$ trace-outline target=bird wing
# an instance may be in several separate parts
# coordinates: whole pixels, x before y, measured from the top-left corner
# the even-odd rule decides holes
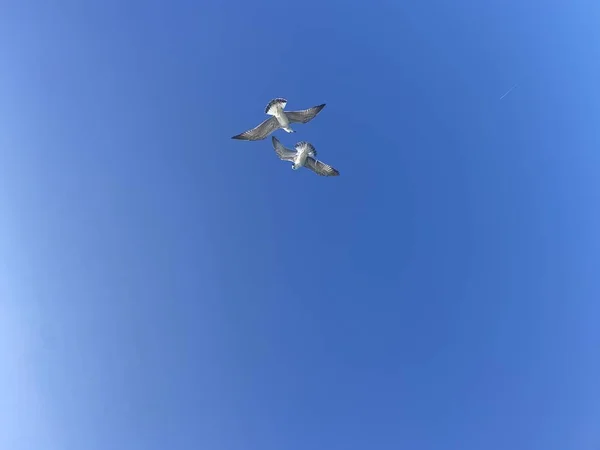
[[[286,116],[291,123],[306,123],[313,119],[327,104],[322,104],[308,109],[297,111],[285,111]]]
[[[286,148],[281,143],[274,135],[272,141],[275,151],[281,160],[290,161],[294,161],[296,154],[296,152]]]
[[[267,136],[280,127],[279,123],[276,117],[272,116],[264,121],[260,124],[254,128],[232,137],[232,139],[253,141],[265,139]]]
[[[305,168],[306,167],[311,170],[317,174],[321,176],[339,176],[339,171],[329,165],[315,159],[311,157],[307,157],[305,164]]]

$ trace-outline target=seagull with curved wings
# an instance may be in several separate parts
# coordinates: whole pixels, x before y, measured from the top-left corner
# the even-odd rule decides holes
[[[253,141],[262,140],[275,131],[281,128],[289,133],[295,132],[289,124],[296,123],[307,123],[313,119],[327,104],[322,104],[308,109],[296,111],[283,111],[288,101],[283,98],[275,98],[269,102],[265,109],[267,115],[271,116],[256,127],[232,137],[232,139]]]
[[[321,176],[339,176],[339,171],[329,165],[322,162],[316,159],[317,153],[313,145],[305,141],[301,141],[296,144],[294,150],[286,148],[274,135],[272,138],[272,143],[275,151],[281,160],[292,162],[292,169],[297,170],[302,167],[306,167]]]

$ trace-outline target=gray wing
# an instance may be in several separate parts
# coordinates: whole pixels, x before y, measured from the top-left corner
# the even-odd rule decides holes
[[[313,119],[327,104],[322,104],[305,110],[297,111],[285,111],[286,116],[291,123],[306,123]]]
[[[306,167],[311,170],[317,174],[321,176],[339,176],[339,171],[325,163],[318,161],[311,157],[307,157],[305,164],[305,168]]]
[[[281,143],[277,138],[273,136],[272,139],[273,146],[276,152],[280,159],[287,161],[294,161],[296,154],[297,153],[284,147]]]
[[[269,135],[280,127],[279,123],[276,117],[272,116],[264,121],[256,127],[252,129],[232,137],[232,139],[253,141],[265,139]]]

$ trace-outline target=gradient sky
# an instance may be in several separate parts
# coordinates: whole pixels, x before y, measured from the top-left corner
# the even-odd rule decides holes
[[[3,0],[0,9],[0,449],[13,450],[315,450],[319,449],[596,450],[600,447],[600,126],[600,5],[592,0],[554,2],[427,0],[417,2],[253,1]],[[286,96],[290,110],[328,103],[309,125],[297,125],[297,134],[275,133],[287,147],[302,139],[314,143],[321,159],[341,170],[339,178],[322,178],[278,160],[269,141],[238,142],[229,138],[263,121],[267,101]]]

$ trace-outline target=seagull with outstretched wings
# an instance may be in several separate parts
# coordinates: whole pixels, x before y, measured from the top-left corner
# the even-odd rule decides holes
[[[272,138],[272,143],[275,151],[281,160],[292,162],[292,169],[297,170],[302,167],[306,167],[321,176],[339,176],[339,171],[329,165],[322,162],[316,159],[317,153],[313,145],[305,141],[301,141],[296,144],[294,150],[286,148],[274,135]]]
[[[283,111],[288,101],[283,98],[277,98],[270,101],[264,110],[267,115],[271,116],[256,127],[232,137],[232,139],[253,141],[265,139],[269,135],[278,129],[282,128],[289,133],[295,132],[290,125],[292,123],[307,123],[313,119],[327,104],[322,104],[308,109],[297,111]]]

